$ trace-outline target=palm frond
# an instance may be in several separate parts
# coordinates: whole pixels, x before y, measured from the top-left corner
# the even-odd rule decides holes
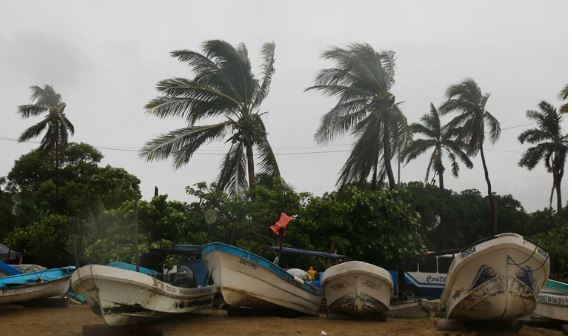
[[[153,161],[167,158],[172,156],[174,160],[174,166],[178,168],[187,163],[196,150],[204,144],[208,143],[215,140],[220,139],[226,134],[226,128],[231,124],[228,121],[212,125],[200,126],[192,126],[179,129],[157,137],[146,143],[140,152],[139,156],[149,161]]]
[[[268,141],[265,127],[263,122],[260,117],[260,115],[256,115],[257,127],[261,129],[261,134],[254,142],[257,148],[260,169],[263,173],[273,177],[279,177],[280,173],[277,161],[274,154],[269,142]]]
[[[501,134],[501,127],[499,121],[490,113],[485,111],[484,116],[484,117],[486,121],[489,128],[489,134],[491,142],[496,142],[499,138]]]
[[[24,118],[28,118],[32,116],[37,116],[44,112],[48,111],[48,107],[34,104],[29,104],[25,105],[20,105],[18,108],[18,113]]]
[[[230,149],[221,164],[221,168],[217,182],[217,188],[228,192],[232,195],[239,196],[243,194],[248,189],[247,174],[247,164],[246,160],[245,147],[242,142],[236,142],[232,144]]]
[[[20,142],[24,142],[32,139],[40,135],[48,125],[50,119],[46,118],[34,125],[25,130],[20,136],[18,140]]]
[[[414,139],[405,150],[402,155],[406,165],[412,160],[416,159],[420,155],[424,153],[431,148],[436,146],[437,142],[433,139]]]
[[[275,59],[275,45],[273,42],[264,44],[262,51],[263,58],[262,73],[262,82],[259,86],[257,91],[252,105],[254,108],[259,106],[268,94],[273,75],[275,71],[274,65]]]
[[[552,152],[550,147],[551,147],[549,143],[542,143],[532,147],[528,148],[521,158],[518,164],[522,167],[526,167],[530,170],[534,168],[546,153],[551,154]]]

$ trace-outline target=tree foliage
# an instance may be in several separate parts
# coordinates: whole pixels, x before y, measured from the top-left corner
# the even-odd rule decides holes
[[[552,206],[552,196],[555,189],[557,196],[557,209],[560,210],[562,206],[561,184],[564,172],[568,149],[567,144],[567,134],[563,134],[563,130],[561,126],[562,117],[555,107],[545,101],[541,101],[538,106],[541,112],[534,110],[530,110],[526,112],[527,117],[535,122],[536,127],[523,131],[518,138],[521,143],[526,142],[534,146],[528,148],[519,161],[519,166],[528,168],[531,171],[542,159],[548,172],[553,175],[553,179],[552,190],[550,200],[550,206]]]
[[[141,157],[151,161],[172,157],[176,168],[180,167],[187,163],[199,148],[213,141],[224,140],[230,144],[230,148],[222,162],[217,184],[218,188],[236,195],[244,193],[248,188],[253,189],[255,185],[255,168],[253,147],[257,150],[259,170],[264,173],[279,177],[279,169],[268,139],[260,108],[269,91],[274,71],[275,43],[266,43],[262,49],[262,78],[256,78],[252,71],[246,47],[243,43],[235,47],[223,40],[211,40],[203,43],[203,53],[187,50],[180,50],[170,53],[174,57],[190,65],[195,75],[194,79],[174,78],[161,81],[156,86],[162,95],[149,102],[146,106],[149,113],[161,118],[170,117],[183,117],[188,126],[157,137],[146,143],[141,152]],[[213,124],[196,124],[204,119],[223,119]]]
[[[412,140],[405,149],[403,156],[406,164],[423,153],[432,149],[430,158],[425,177],[425,182],[428,181],[431,170],[435,171],[439,176],[439,185],[441,190],[444,190],[444,179],[443,177],[445,169],[444,163],[444,155],[447,155],[451,162],[452,172],[455,177],[458,177],[459,166],[457,158],[468,168],[473,168],[472,162],[465,152],[466,146],[464,142],[460,141],[457,137],[457,130],[453,127],[442,126],[438,111],[432,103],[431,105],[431,111],[421,117],[421,123],[414,123],[410,125],[410,129],[414,133],[423,135],[427,138]]]
[[[391,165],[391,159],[396,154],[399,142],[409,130],[406,118],[395,101],[395,97],[390,91],[395,81],[395,54],[391,51],[376,51],[368,43],[352,43],[347,48],[333,47],[323,52],[322,57],[335,63],[334,67],[321,70],[316,77],[314,85],[305,90],[318,90],[326,95],[339,98],[337,104],[322,117],[320,126],[315,135],[316,142],[326,143],[343,134],[350,132],[357,138],[351,153],[341,171],[338,181],[341,186],[354,182],[364,182],[372,174],[372,185],[375,189],[379,176],[386,175],[391,189],[396,185]],[[384,158],[379,166],[380,157]]]

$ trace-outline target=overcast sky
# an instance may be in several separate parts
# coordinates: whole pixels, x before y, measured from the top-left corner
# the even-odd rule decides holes
[[[51,84],[64,98],[68,118],[75,124],[76,133],[72,140],[102,147],[137,149],[154,136],[185,125],[181,119],[159,119],[144,113],[144,104],[157,95],[155,84],[160,80],[175,76],[192,78],[190,68],[169,56],[170,51],[181,49],[199,50],[202,41],[222,38],[234,44],[245,42],[257,72],[261,45],[271,40],[276,43],[276,71],[270,93],[263,106],[270,141],[276,153],[283,177],[298,190],[318,194],[332,190],[353,141],[349,136],[326,146],[318,146],[312,139],[321,117],[336,101],[315,92],[302,92],[312,83],[317,70],[330,65],[318,56],[329,46],[344,46],[354,41],[371,43],[376,50],[394,50],[397,57],[396,84],[393,91],[409,121],[414,122],[429,111],[429,103],[443,103],[446,87],[467,77],[475,78],[484,92],[491,92],[488,108],[506,128],[526,124],[525,110],[535,108],[541,99],[559,106],[558,93],[567,82],[567,4],[566,0],[412,1],[123,1],[0,1],[0,138],[14,138],[39,119],[22,120],[16,113],[17,106],[30,102],[29,86]],[[105,164],[122,167],[140,178],[144,198],[151,198],[154,185],[174,199],[190,201],[183,188],[200,181],[215,181],[226,143],[212,143],[180,170],[174,170],[170,161],[148,163],[138,158],[136,151],[115,151],[101,148]],[[504,130],[497,144],[486,144],[486,155],[494,192],[511,195],[521,201],[528,212],[547,206],[552,182],[542,163],[532,171],[518,167],[517,162],[526,147],[517,141],[517,136],[525,127]],[[476,158],[473,170],[461,169],[458,180],[446,171],[445,186],[457,191],[475,187],[486,194],[486,185],[480,161]],[[16,159],[36,146],[0,140],[0,176],[6,175]],[[423,180],[429,156],[425,155],[402,169],[402,181]],[[568,194],[566,173],[563,183],[563,196]]]

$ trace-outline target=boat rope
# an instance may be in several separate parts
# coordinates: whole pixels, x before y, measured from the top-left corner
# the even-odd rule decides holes
[[[513,265],[523,270],[534,273],[543,267],[549,259],[549,258],[548,254],[544,259],[544,260],[537,268],[533,269],[524,269],[526,268],[519,266],[529,262],[536,253],[538,249],[538,246],[535,246],[535,248],[531,254],[523,261],[519,263],[518,263],[509,255],[507,255],[507,264],[509,265]]]

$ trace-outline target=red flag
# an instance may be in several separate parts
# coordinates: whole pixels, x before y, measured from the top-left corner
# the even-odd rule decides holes
[[[286,213],[282,212],[279,219],[274,225],[270,226],[270,229],[277,235],[279,235],[279,230],[282,229],[286,230],[287,225],[291,222],[293,218],[287,215]]]

